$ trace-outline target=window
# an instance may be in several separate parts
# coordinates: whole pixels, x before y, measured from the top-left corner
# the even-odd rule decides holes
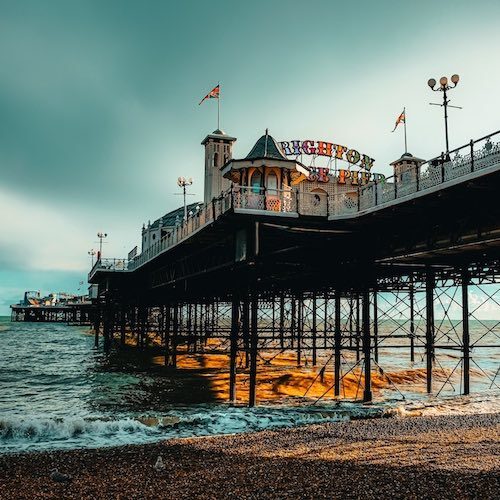
[[[153,240],[157,239],[156,238],[156,234],[153,234],[152,237]]]
[[[276,173],[272,172],[268,174],[267,181],[267,190],[268,194],[273,195],[277,195],[278,181]]]
[[[218,163],[219,153],[217,152],[214,153],[213,162],[213,166],[216,167],[218,166]]]
[[[261,183],[261,174],[260,172],[256,170],[253,174],[251,178],[251,191],[254,193],[260,193]]]

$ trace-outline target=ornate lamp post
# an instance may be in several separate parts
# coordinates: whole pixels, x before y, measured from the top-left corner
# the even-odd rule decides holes
[[[187,179],[183,177],[179,177],[177,182],[178,186],[182,188],[183,190],[184,215],[184,219],[186,222],[187,218],[187,212],[186,193],[186,187],[191,185],[193,184],[193,180],[194,179],[190,178]]]
[[[92,256],[91,257],[91,267],[93,267],[94,263],[94,257],[96,254],[95,250],[94,249],[90,249],[92,250],[88,251],[88,255]]]
[[[432,78],[428,80],[428,86],[434,91],[439,91],[443,92],[443,104],[429,103],[432,105],[444,106],[445,133],[446,145],[446,152],[448,156],[449,150],[448,127],[447,118],[448,120],[447,108],[450,107],[461,109],[460,107],[456,106],[449,106],[449,101],[447,97],[447,91],[457,86],[459,81],[459,74],[454,74],[451,78],[451,85],[448,81],[447,77],[443,76],[439,81],[439,85],[436,89],[436,80]]]
[[[97,236],[99,239],[99,248],[98,259],[102,258],[102,249],[103,239],[107,237],[108,236],[107,233],[99,232],[98,231]]]

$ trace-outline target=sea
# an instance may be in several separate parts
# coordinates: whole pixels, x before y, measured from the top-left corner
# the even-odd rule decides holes
[[[87,327],[70,326],[60,323],[33,323],[11,322],[9,317],[0,317],[0,453],[26,452],[46,450],[101,447],[154,442],[162,439],[246,432],[330,421],[382,416],[387,413],[387,409],[401,404],[400,393],[389,387],[381,399],[370,405],[363,405],[358,402],[335,403],[326,399],[319,404],[285,405],[260,405],[255,408],[234,406],[211,400],[203,389],[204,380],[198,380],[178,374],[166,375],[147,368],[138,356],[106,355],[99,349],[94,348],[94,340]],[[474,380],[477,388],[489,394],[497,394],[489,382],[499,362],[498,350],[483,355],[486,364],[484,377],[478,369]],[[487,399],[479,399],[479,406],[488,404]],[[413,395],[413,404],[423,396]]]

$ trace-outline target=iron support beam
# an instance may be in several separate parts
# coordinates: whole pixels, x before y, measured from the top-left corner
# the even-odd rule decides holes
[[[341,361],[341,323],[340,321],[341,317],[341,313],[340,306],[341,308],[340,292],[335,290],[334,305],[334,318],[335,323],[334,328],[334,394],[336,397],[340,396],[340,383]]]
[[[468,288],[470,277],[467,267],[462,270],[462,314],[463,334],[462,338],[463,358],[463,391],[464,395],[468,395],[470,392],[470,342],[469,319],[469,311]]]
[[[235,295],[233,295],[232,302],[231,327],[230,350],[230,362],[229,385],[229,401],[235,404],[237,399],[236,394],[237,361],[238,342],[239,324],[239,305],[240,307],[239,298]]]
[[[250,349],[250,373],[249,396],[249,407],[254,407],[256,403],[257,366],[258,342],[258,296],[253,293],[251,300],[251,314]]]
[[[434,349],[434,336],[435,331],[434,318],[434,296],[435,278],[432,270],[428,269],[426,276],[426,371],[427,393],[432,393],[432,388]]]
[[[362,344],[364,359],[364,388],[363,401],[368,402],[372,401],[371,378],[371,348],[370,341],[371,343],[370,324],[370,295],[369,291],[364,291],[362,297]]]

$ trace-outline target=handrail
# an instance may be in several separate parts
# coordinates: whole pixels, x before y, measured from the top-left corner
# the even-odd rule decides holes
[[[484,136],[478,139],[474,140],[450,151],[446,155],[443,153],[424,162],[420,165],[413,168],[416,179],[420,179],[422,170],[426,167],[439,165],[442,167],[447,163],[452,161],[450,155],[458,152],[466,148],[470,151],[471,157],[471,164],[474,164],[474,153],[479,153],[479,150],[474,151],[474,145],[483,141],[486,140],[486,142],[491,144],[490,139],[494,136],[500,134],[500,130]],[[392,176],[385,178],[382,182],[374,181],[361,188],[361,192],[370,189],[373,185],[390,184],[392,179],[396,190],[397,190],[396,183],[397,185],[398,176],[392,175]],[[422,188],[417,191],[423,190]]]
[[[304,193],[291,189],[269,189],[258,187],[234,185],[209,203],[203,205],[201,209],[189,217],[145,251],[132,259],[98,259],[89,273],[89,281],[98,270],[111,271],[132,271],[143,265],[168,249],[180,243],[202,228],[211,224],[230,209],[267,211],[270,215],[280,212],[287,214],[322,216],[334,216],[351,215],[398,200],[435,187],[488,167],[500,161],[500,142],[492,143],[490,138],[500,134],[500,130],[450,151],[447,155],[442,154],[411,168],[400,174],[386,178],[383,182],[375,181],[358,188],[358,196],[355,200],[350,193],[340,193],[330,196],[319,193]],[[473,148],[482,141],[486,141],[481,149]],[[467,154],[459,155],[464,148],[468,148]],[[451,159],[451,153],[456,156]]]

